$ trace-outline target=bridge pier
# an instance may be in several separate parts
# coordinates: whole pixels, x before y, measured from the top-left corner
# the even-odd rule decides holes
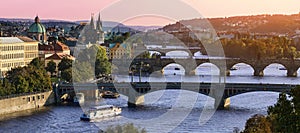
[[[230,76],[230,70],[227,69],[225,72],[226,76]]]
[[[222,98],[218,104],[218,100],[215,99],[214,108],[220,110],[224,109],[228,109],[230,105],[230,98]]]
[[[185,70],[185,75],[187,76],[191,76],[195,75],[195,70]]]
[[[143,105],[144,101],[144,95],[136,97],[130,97],[129,95],[128,100],[128,104],[127,102],[128,106],[129,107],[133,108],[138,106],[140,105]]]
[[[224,109],[229,106],[230,102],[230,99],[227,98],[226,94],[224,94],[225,86],[224,87],[221,83],[220,85],[215,85],[215,86],[211,88],[210,97],[214,98],[215,99],[214,106],[215,109]]]
[[[264,74],[263,70],[258,69],[254,69],[254,76],[256,76],[263,77],[264,75]]]
[[[289,69],[287,71],[287,76],[290,77],[297,77],[297,70],[293,70]]]

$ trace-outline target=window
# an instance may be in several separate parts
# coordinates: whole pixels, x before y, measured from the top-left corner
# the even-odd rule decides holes
[[[35,101],[35,96],[34,97],[33,95],[32,100]]]
[[[44,95],[42,95],[42,99],[44,99]]]
[[[28,96],[27,101],[30,102],[30,97],[29,98]]]
[[[38,94],[37,99],[40,100],[40,96]]]

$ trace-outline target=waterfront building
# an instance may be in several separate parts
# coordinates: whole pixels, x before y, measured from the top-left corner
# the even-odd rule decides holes
[[[0,37],[0,70],[3,77],[5,73],[13,68],[26,66],[26,65],[30,63],[33,59],[38,57],[38,42],[31,39],[27,37]]]

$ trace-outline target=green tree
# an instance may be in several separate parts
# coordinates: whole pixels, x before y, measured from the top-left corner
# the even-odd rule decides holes
[[[33,66],[37,68],[44,68],[44,63],[38,58],[36,58],[32,60],[29,65]]]
[[[51,61],[47,63],[47,65],[46,70],[51,73],[51,77],[52,76],[54,75],[52,74],[56,72],[56,64],[52,59]]]
[[[95,64],[95,73],[96,75],[103,74],[110,74],[111,72],[111,64],[108,59],[106,52],[106,49],[100,46],[95,46],[95,48],[97,52]]]
[[[261,115],[255,115],[253,116],[249,119],[247,121],[245,126],[245,130],[241,133],[271,133],[271,127],[270,129],[271,125],[270,122],[267,120],[265,116]]]
[[[61,78],[68,82],[71,82],[72,80],[72,68],[69,68],[61,72]]]
[[[268,115],[265,117],[260,115],[258,116],[254,116],[247,121],[244,133],[259,132],[269,132],[269,126],[271,130],[271,132],[282,133],[299,133],[300,131],[300,86],[296,86],[298,87],[293,88],[288,96],[287,95],[286,93],[280,93],[277,103],[275,105],[268,108]]]
[[[58,69],[59,71],[63,71],[72,67],[73,60],[67,58],[63,58],[59,64],[58,65]]]
[[[50,78],[42,64],[40,60],[38,59],[34,59],[28,66],[15,68],[10,71],[8,71],[7,75],[2,84],[2,86],[8,88],[8,92],[6,93],[7,95],[12,94],[26,93],[30,92],[47,91],[52,89],[51,82]]]
[[[269,118],[272,124],[272,131],[277,132],[291,132],[291,129],[293,129],[293,118],[294,114],[293,107],[291,101],[287,99],[287,97],[285,93],[281,93],[277,102],[275,105],[268,108],[268,112]]]
[[[107,129],[106,129],[105,133],[146,133],[146,130],[144,129],[140,129],[136,127],[131,123],[130,124],[126,124],[122,126],[118,125],[115,127],[110,127]],[[103,131],[98,131],[101,132]]]

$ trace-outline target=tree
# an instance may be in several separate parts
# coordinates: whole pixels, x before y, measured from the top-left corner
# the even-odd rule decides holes
[[[252,116],[251,118],[247,120],[245,127],[245,130],[241,133],[271,133],[271,127],[270,129],[271,124],[270,123],[266,118],[265,116],[256,114],[257,115]]]
[[[45,69],[42,62],[37,58],[36,57],[29,65],[25,67],[21,67],[15,68],[10,71],[8,71],[6,78],[2,83],[2,87],[7,89],[5,92],[6,95],[33,92],[47,91],[52,89],[51,82],[50,78]]]
[[[58,69],[59,71],[63,71],[72,67],[72,65],[73,61],[70,59],[64,57],[58,65]]]
[[[269,127],[271,130],[271,132],[286,133],[299,133],[300,131],[300,86],[296,86],[298,87],[293,88],[288,96],[287,95],[286,93],[280,93],[279,98],[276,104],[275,105],[268,108],[268,115],[265,117],[261,115],[255,116],[254,116],[247,121],[245,129],[243,133],[260,132],[269,132]]]
[[[51,73],[51,77],[52,76],[54,75],[52,74],[56,72],[56,64],[52,59],[51,61],[47,63],[47,65],[46,70]]]
[[[104,74],[110,74],[111,72],[111,64],[108,59],[105,48],[104,48],[100,46],[95,46],[95,48],[97,52],[95,64],[95,75]]]
[[[126,124],[122,126],[118,125],[115,127],[110,127],[107,129],[106,129],[105,133],[146,133],[146,130],[144,129],[140,129],[136,127],[131,123],[130,124]],[[103,131],[98,131],[101,132]]]
[[[32,60],[29,65],[33,66],[37,68],[44,68],[44,63],[38,58],[36,58]]]
[[[61,72],[61,78],[68,82],[71,82],[72,80],[72,68],[69,68]]]
[[[285,93],[281,93],[277,102],[275,105],[268,108],[268,112],[269,118],[272,124],[272,131],[277,132],[292,132],[289,130],[293,129],[293,119],[294,115],[293,108],[291,101],[287,99],[287,97]]]

